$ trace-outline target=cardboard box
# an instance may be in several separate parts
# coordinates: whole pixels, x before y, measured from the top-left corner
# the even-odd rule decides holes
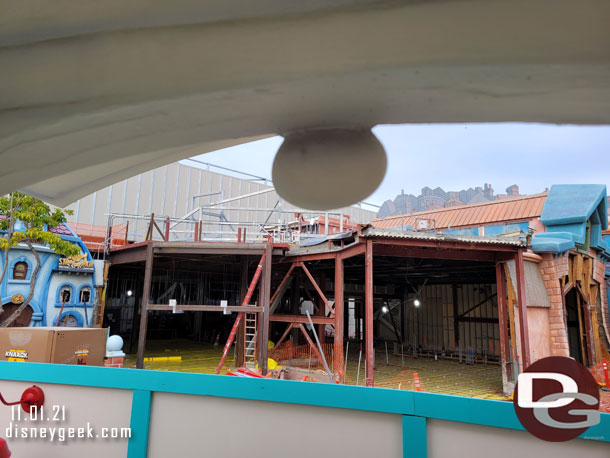
[[[101,328],[40,327],[9,327],[0,329],[0,359],[11,361],[40,362],[46,363],[103,366],[106,349],[107,329]]]

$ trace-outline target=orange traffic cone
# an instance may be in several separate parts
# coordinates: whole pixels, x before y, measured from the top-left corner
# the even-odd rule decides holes
[[[415,390],[419,392],[421,392],[421,383],[417,372],[414,372],[414,378]]]
[[[336,375],[335,380],[335,384],[340,384],[342,379],[342,372],[339,370]]]

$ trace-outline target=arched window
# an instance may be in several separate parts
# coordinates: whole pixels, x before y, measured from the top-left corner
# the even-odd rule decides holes
[[[79,302],[87,304],[91,301],[91,288],[87,286],[84,286],[80,291],[80,293]]]
[[[68,313],[67,313],[60,319],[58,325],[62,327],[80,327],[80,325],[76,316],[72,314]]]
[[[13,272],[13,279],[18,280],[26,280],[27,276],[28,268],[28,266],[26,262],[18,262],[14,265]]]
[[[72,289],[71,287],[66,285],[62,287],[60,291],[59,298],[60,302],[63,302],[68,303],[71,301],[72,293]]]

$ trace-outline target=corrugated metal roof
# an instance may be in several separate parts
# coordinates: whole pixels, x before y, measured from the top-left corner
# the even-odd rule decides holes
[[[485,236],[468,236],[429,232],[402,231],[398,230],[382,229],[372,227],[368,227],[362,231],[361,236],[365,238],[371,238],[375,237],[420,240],[448,241],[469,243],[482,244],[508,245],[515,246],[524,246],[524,241],[518,236],[497,236],[493,237]]]
[[[390,228],[410,225],[415,228],[418,220],[425,219],[434,219],[436,229],[442,229],[484,225],[497,223],[521,221],[540,217],[548,193],[542,193],[534,195],[467,205],[450,207],[446,208],[388,217],[383,219],[379,218],[372,221],[373,226],[379,228]]]

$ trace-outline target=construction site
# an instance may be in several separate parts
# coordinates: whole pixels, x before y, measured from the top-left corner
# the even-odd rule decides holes
[[[502,400],[512,395],[517,375],[532,362],[550,355],[568,355],[587,365],[603,385],[602,360],[608,357],[607,245],[604,239],[607,229],[606,191],[588,186],[554,187],[547,193],[376,219],[367,214],[368,222],[358,223],[342,211],[317,213],[285,208],[281,201],[248,206],[243,203],[268,192],[265,188],[233,197],[205,195],[209,203],[192,206],[184,217],[109,213],[106,228],[76,224],[92,253],[106,261],[106,292],[98,319],[125,340],[126,366],[168,371],[232,374],[237,370],[252,370],[264,376],[325,383],[340,383],[442,393]],[[586,197],[580,216],[582,229],[572,226],[573,244],[566,248],[564,227],[553,216],[553,208],[563,205],[570,192]]]

